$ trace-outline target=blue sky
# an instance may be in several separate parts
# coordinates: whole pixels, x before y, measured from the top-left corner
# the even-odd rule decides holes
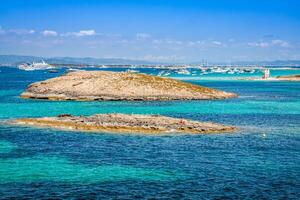
[[[36,0],[1,0],[0,9],[0,54],[14,54],[43,56],[106,57],[112,57],[160,61],[178,61],[182,62],[199,61],[203,59],[217,62],[270,60],[285,59],[300,59],[300,1],[296,0],[165,0],[111,0],[107,1],[95,0],[50,0],[46,1]]]

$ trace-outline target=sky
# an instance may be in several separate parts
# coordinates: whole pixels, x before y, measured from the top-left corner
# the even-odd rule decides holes
[[[59,56],[109,58],[118,58],[170,62],[196,62],[205,59],[211,62],[256,61],[281,60],[300,60],[300,0],[294,0],[105,0],[12,0],[0,0],[0,54],[29,55],[49,57]]]

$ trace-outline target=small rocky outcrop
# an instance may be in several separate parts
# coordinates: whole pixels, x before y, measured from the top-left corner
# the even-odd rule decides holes
[[[300,74],[295,75],[283,76],[278,76],[277,75],[276,80],[289,81],[300,81]]]
[[[17,119],[13,121],[13,123],[25,125],[45,127],[73,130],[116,133],[133,133],[156,134],[190,133],[193,134],[212,133],[225,132],[231,132],[235,130],[235,128],[231,126],[227,126],[215,123],[194,121],[185,119],[174,118],[157,115],[139,115],[117,114],[99,114],[86,117],[87,116],[74,116],[66,114],[63,114],[56,117],[30,118]]]

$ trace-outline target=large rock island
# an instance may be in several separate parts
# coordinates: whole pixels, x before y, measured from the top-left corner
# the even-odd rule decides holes
[[[212,99],[220,99],[236,97],[236,94],[191,84],[173,79],[169,78],[163,78],[149,75],[123,72],[95,71],[79,71],[77,72],[71,72],[58,77],[31,84],[21,95],[22,98],[30,98],[54,100],[85,100],[89,101],[96,100],[189,100]]]
[[[34,126],[46,127],[62,129],[86,131],[118,133],[133,133],[156,134],[188,133],[196,134],[207,133],[230,132],[235,130],[235,128],[230,126],[224,126],[224,125],[207,122],[202,122],[169,117],[158,115],[143,115],[111,114],[101,114],[93,115],[88,117],[84,116],[74,116],[66,114],[63,114],[56,117],[28,118],[16,119],[12,123]]]

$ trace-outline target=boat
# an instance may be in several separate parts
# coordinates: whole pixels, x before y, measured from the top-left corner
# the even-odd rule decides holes
[[[185,69],[179,69],[177,72],[176,70],[177,74],[190,75],[191,74],[189,70]]]
[[[65,71],[70,72],[82,71],[82,70],[74,68],[69,68]]]
[[[18,64],[18,68],[21,70],[24,70],[29,71],[30,67],[29,68],[30,64],[28,63],[23,63],[19,65]]]
[[[247,68],[249,69],[244,69],[244,72],[247,73],[255,73],[255,69],[251,69]]]
[[[51,69],[47,71],[50,73],[58,73],[59,72],[58,69]]]
[[[163,76],[169,76],[170,74],[170,72],[167,72],[162,75]]]
[[[163,70],[164,71],[160,71],[157,75],[158,76],[169,76],[171,73],[169,71]]]
[[[127,69],[126,72],[129,73],[139,73],[139,71],[137,70]]]
[[[228,71],[225,69],[223,69],[219,67],[213,67],[215,68],[211,69],[211,72],[214,73],[225,73]]]
[[[264,69],[260,71],[264,72],[263,73],[262,79],[269,79],[270,77],[270,70],[267,68]]]
[[[236,71],[230,70],[226,73],[231,74],[235,74],[235,72]]]
[[[161,71],[156,75],[159,76],[163,76],[163,75],[165,72],[166,71]]]
[[[238,74],[242,74],[246,72],[242,69],[239,69],[238,72]]]
[[[30,71],[39,70],[43,70],[52,69],[55,67],[51,65],[42,60],[42,62],[33,62],[32,64],[26,63],[21,64],[17,67],[21,70]]]

